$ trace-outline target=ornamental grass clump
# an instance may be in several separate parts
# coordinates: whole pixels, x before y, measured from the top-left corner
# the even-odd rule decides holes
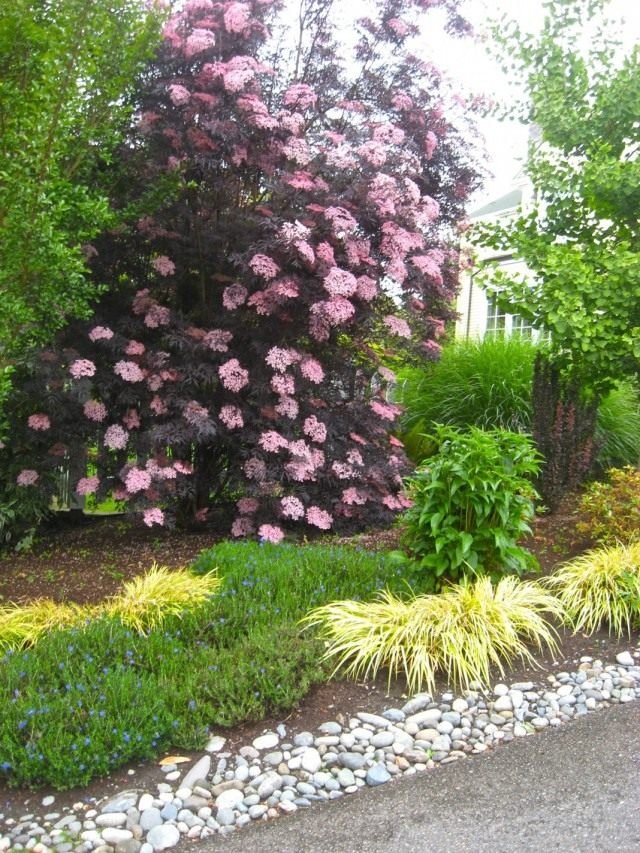
[[[547,617],[561,617],[561,605],[556,598],[537,583],[510,577],[503,578],[494,586],[487,576],[446,588],[441,595],[423,595],[404,600],[385,589],[374,602],[336,601],[312,610],[303,621],[308,627],[318,627],[320,636],[327,644],[325,658],[337,660],[334,673],[340,670],[353,678],[374,678],[381,669],[388,669],[388,677],[404,676],[410,693],[421,690],[434,691],[436,674],[441,673],[451,684],[464,688],[477,681],[488,687],[492,666],[503,672],[503,667],[518,657],[530,663],[536,663],[527,644],[556,651],[557,646],[556,633]]]
[[[122,592],[108,602],[104,610],[108,615],[116,616],[126,625],[139,634],[144,634],[151,630],[159,627],[170,617],[180,617],[185,610],[192,610],[207,602],[215,593],[220,585],[220,580],[214,572],[201,576],[197,576],[187,569],[170,569],[154,564],[145,575],[136,577],[124,585]]]
[[[19,649],[34,645],[44,635],[53,630],[80,625],[97,612],[95,608],[69,603],[59,603],[49,599],[40,599],[23,606],[11,603],[0,607],[0,649]]]
[[[640,541],[627,545],[609,546],[590,551],[562,565],[546,582],[558,597],[574,630],[590,635],[604,626],[608,627],[610,633],[620,636],[624,633],[630,635],[633,627],[640,623]]]

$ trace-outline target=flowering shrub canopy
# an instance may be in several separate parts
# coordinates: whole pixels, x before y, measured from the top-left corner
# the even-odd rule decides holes
[[[449,242],[477,176],[467,162],[462,133],[447,114],[446,90],[436,68],[410,54],[407,41],[416,33],[419,7],[446,6],[452,28],[464,29],[453,0],[389,0],[377,5],[376,17],[361,21],[353,56],[342,64],[330,30],[330,0],[309,0],[304,5],[311,22],[289,58],[268,39],[279,4],[268,0],[224,2],[189,0],[165,25],[164,43],[141,92],[139,120],[120,165],[127,178],[120,203],[143,209],[144,192],[169,174],[180,189],[125,229],[98,240],[93,264],[98,278],[119,283],[97,308],[92,323],[69,328],[58,349],[42,353],[34,375],[22,385],[26,400],[34,391],[41,402],[31,410],[30,431],[38,471],[60,464],[60,452],[75,456],[80,445],[97,444],[97,478],[81,477],[76,492],[110,493],[143,511],[146,525],[168,523],[176,511],[201,520],[223,493],[238,500],[231,534],[279,542],[286,530],[322,531],[389,519],[407,504],[400,492],[407,460],[389,433],[400,410],[385,400],[385,386],[394,376],[375,355],[386,347],[413,344],[434,353],[435,335],[452,313],[458,259]]]

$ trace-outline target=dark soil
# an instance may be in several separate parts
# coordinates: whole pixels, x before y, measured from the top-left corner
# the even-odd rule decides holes
[[[0,601],[26,602],[38,597],[85,603],[95,603],[117,592],[123,581],[142,573],[154,562],[171,567],[187,566],[202,550],[222,537],[214,530],[196,533],[180,533],[150,530],[118,518],[87,519],[79,526],[63,523],[44,531],[29,553],[17,554],[7,552],[0,560]],[[225,750],[248,743],[260,733],[284,722],[290,736],[302,730],[312,730],[324,721],[349,717],[361,709],[376,713],[405,700],[404,683],[380,679],[369,683],[338,680],[314,687],[296,709],[278,717],[214,732],[227,738]],[[124,789],[154,790],[163,775],[157,761],[127,766],[83,789],[64,792],[11,790],[0,784],[0,815],[17,818],[28,811],[42,812],[41,799],[49,793],[55,794],[55,812],[76,802],[90,809],[95,802]],[[581,553],[592,544],[576,531],[577,499],[569,497],[554,514],[537,518],[531,535],[524,544],[537,556],[545,575],[559,562]],[[556,657],[546,655],[539,658],[540,669],[518,664],[503,674],[495,673],[496,681],[544,680],[548,671],[575,668],[583,654],[611,662],[618,651],[629,646],[629,641],[620,641],[604,632],[588,637],[563,631],[560,636],[560,651]],[[398,532],[386,530],[356,537],[359,545],[373,550],[397,547]]]

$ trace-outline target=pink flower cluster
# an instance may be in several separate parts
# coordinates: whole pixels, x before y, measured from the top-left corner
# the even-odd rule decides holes
[[[231,528],[231,533],[233,537],[238,538],[247,536],[253,533],[255,528],[250,517],[246,516],[241,516],[235,519]]]
[[[83,408],[84,415],[90,420],[97,422],[103,421],[107,415],[107,408],[102,402],[94,400],[89,400],[84,403]]]
[[[81,478],[78,482],[75,490],[78,495],[83,495],[92,494],[96,492],[99,486],[99,478],[96,476],[91,476],[89,477]]]
[[[130,430],[139,428],[141,424],[139,415],[136,409],[129,409],[122,418],[122,421],[129,431]]]
[[[218,374],[223,385],[226,389],[234,392],[238,392],[249,383],[249,374],[247,370],[242,368],[238,360],[234,358],[226,362],[218,368]]]
[[[342,491],[342,502],[348,505],[364,505],[368,498],[360,492],[356,487],[350,487]]]
[[[161,526],[164,525],[165,519],[163,511],[157,507],[144,509],[143,516],[143,521],[146,526],[150,527],[156,524]]]
[[[270,383],[272,390],[279,395],[292,395],[295,391],[295,379],[291,374],[285,373],[277,374],[272,377]]]
[[[305,419],[303,426],[303,432],[313,441],[320,444],[325,442],[327,437],[327,432],[326,425],[322,422],[314,415],[312,415]]]
[[[248,293],[247,289],[240,284],[236,283],[225,288],[223,292],[223,306],[228,310],[234,310],[240,306],[246,301]]]
[[[273,369],[281,373],[285,372],[287,368],[299,360],[299,355],[295,350],[276,347],[272,347],[268,352],[265,358],[265,362]]]
[[[267,524],[262,524],[258,530],[258,535],[263,542],[268,542],[276,544],[280,542],[284,539],[284,532],[278,526]]]
[[[175,270],[175,265],[166,255],[161,255],[152,260],[151,264],[156,271],[161,275],[165,277],[174,274]]]
[[[119,376],[125,381],[133,383],[139,382],[144,380],[144,374],[139,365],[131,361],[119,360],[114,366],[114,373]]]
[[[240,513],[244,515],[251,514],[255,513],[259,507],[259,502],[257,499],[250,497],[243,497],[237,501],[236,505]]]
[[[284,395],[280,397],[278,404],[275,407],[275,411],[281,416],[292,420],[297,417],[299,410],[299,406],[296,400],[292,397]]]
[[[320,363],[315,359],[311,357],[304,357],[300,363],[300,371],[303,377],[314,384],[320,384],[324,379],[324,371]]]
[[[333,296],[340,296],[347,297],[352,296],[356,293],[358,285],[355,276],[351,273],[338,267],[332,267],[328,274],[324,278],[323,283],[326,290]]]
[[[120,450],[125,448],[128,442],[129,434],[123,427],[117,424],[113,424],[106,429],[104,437],[104,445],[108,448],[114,450]]]
[[[228,33],[235,33],[240,34],[244,33],[248,26],[250,21],[250,8],[247,3],[237,2],[232,2],[226,8],[224,15],[224,26]]]
[[[232,333],[228,331],[220,329],[212,329],[202,339],[203,344],[213,351],[220,352],[227,352],[229,348],[228,344],[229,344],[233,337]]]
[[[254,273],[256,275],[266,280],[270,280],[274,278],[278,275],[280,268],[273,259],[266,255],[262,254],[256,254],[249,260],[249,266]]]
[[[108,327],[100,326],[96,326],[89,331],[88,335],[89,339],[93,342],[100,340],[109,340],[114,337],[114,332]]]
[[[210,30],[198,28],[194,28],[186,40],[184,52],[188,59],[214,46],[215,44],[215,36]]]
[[[287,448],[289,444],[288,440],[275,430],[271,430],[261,433],[259,440],[259,444],[265,451],[274,453],[279,451],[282,448]]]
[[[391,333],[400,337],[407,338],[411,338],[411,330],[406,320],[392,315],[386,315],[383,320],[384,323]]]
[[[49,417],[46,414],[38,413],[28,417],[28,427],[36,431],[46,431],[50,429],[51,425]]]
[[[151,475],[146,471],[133,466],[127,473],[125,479],[125,484],[128,494],[134,494],[147,490],[151,484]]]
[[[306,512],[306,517],[307,523],[320,529],[327,530],[331,528],[333,521],[333,517],[327,512],[316,506],[310,506]]]
[[[280,504],[283,517],[294,520],[298,520],[304,516],[305,512],[303,504],[297,497],[292,496],[288,496],[281,499]]]
[[[243,428],[244,422],[241,409],[239,407],[228,404],[221,407],[219,414],[220,421],[229,429]]]
[[[374,413],[383,419],[394,420],[399,415],[401,410],[398,406],[375,399],[370,402],[370,406]]]
[[[306,84],[297,83],[290,86],[285,92],[283,96],[283,104],[286,106],[294,106],[299,109],[306,109],[307,107],[314,106],[317,100],[317,96],[312,87]]]
[[[131,356],[138,356],[144,354],[145,350],[145,345],[142,343],[134,340],[130,340],[125,350],[125,354]]]
[[[191,96],[189,91],[184,86],[176,84],[168,86],[168,91],[171,102],[176,106],[183,106],[189,102]]]
[[[18,473],[16,480],[17,485],[24,487],[27,487],[35,484],[39,478],[38,472],[32,469],[23,469]]]
[[[152,304],[144,318],[144,324],[149,328],[159,328],[157,327],[168,325],[170,321],[170,311],[167,307],[156,304]]]
[[[96,371],[96,367],[94,363],[87,359],[77,359],[70,365],[69,370],[70,373],[73,378],[78,379],[84,377],[91,377],[95,375]]]
[[[343,233],[348,233],[357,229],[357,222],[349,212],[345,208],[335,206],[324,209],[324,217],[331,223],[334,233],[339,236]]]

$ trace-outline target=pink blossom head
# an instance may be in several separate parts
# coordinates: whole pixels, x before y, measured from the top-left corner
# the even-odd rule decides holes
[[[88,335],[89,339],[93,342],[100,340],[110,340],[114,335],[113,331],[109,328],[104,326],[96,326],[89,331]]]
[[[299,410],[299,406],[296,400],[292,397],[286,395],[282,395],[279,400],[279,401],[275,407],[276,412],[283,417],[293,420],[297,417]]]
[[[99,478],[96,476],[81,478],[78,482],[75,490],[78,495],[83,495],[92,494],[96,492],[99,486]]]
[[[243,497],[237,501],[236,505],[239,512],[243,515],[250,515],[256,513],[259,507],[259,502],[256,498],[248,497]]]
[[[227,7],[224,13],[224,27],[228,33],[232,33],[241,34],[245,32],[249,25],[251,14],[249,5],[241,2],[232,2]]]
[[[241,366],[238,360],[234,358],[226,362],[218,368],[218,372],[222,385],[228,390],[234,392],[238,392],[249,383],[249,372]]]
[[[303,504],[297,497],[292,496],[288,496],[281,499],[280,504],[281,510],[283,517],[293,520],[298,520],[304,517],[305,512]]]
[[[39,478],[38,472],[32,469],[23,469],[18,473],[16,480],[17,485],[24,487],[35,485],[35,484]]]
[[[313,441],[317,443],[323,443],[326,441],[327,433],[326,425],[322,422],[318,420],[316,416],[313,415],[305,419],[303,426],[303,432]]]
[[[306,512],[306,517],[307,523],[320,529],[324,530],[328,530],[332,527],[333,520],[332,516],[327,512],[316,506],[310,506]]]
[[[96,367],[94,363],[87,359],[78,359],[70,364],[69,371],[71,376],[75,379],[94,376],[96,372]]]
[[[248,292],[246,288],[240,284],[236,283],[225,288],[222,296],[223,306],[228,310],[234,310],[244,304],[248,296]]]
[[[338,296],[349,297],[355,294],[358,286],[356,278],[349,272],[333,266],[325,277],[323,282],[326,290],[333,296]]]
[[[304,357],[300,363],[300,371],[303,377],[314,384],[320,384],[324,379],[324,371],[320,363],[315,359],[311,357]]]
[[[106,429],[104,437],[104,445],[108,448],[114,450],[121,450],[125,448],[128,442],[129,434],[123,427],[118,424],[113,424]]]
[[[274,525],[264,524],[258,528],[258,534],[262,542],[268,542],[276,544],[280,542],[284,539],[284,533],[281,528]]]
[[[144,374],[138,364],[134,362],[123,360],[119,360],[114,366],[114,373],[119,376],[125,381],[133,383],[141,382],[144,378]]]
[[[145,350],[145,345],[142,343],[135,340],[130,340],[125,350],[125,354],[131,356],[138,356],[144,354]]]
[[[218,352],[227,352],[229,348],[229,344],[233,337],[233,334],[229,331],[218,329],[213,329],[206,333],[202,340],[203,344],[213,351]]]
[[[215,45],[215,36],[209,29],[194,28],[187,38],[184,49],[186,57],[190,58],[207,50]]]
[[[228,404],[222,406],[220,410],[219,417],[220,421],[230,430],[244,427],[244,421],[241,409],[239,407]]]
[[[143,511],[143,521],[146,526],[150,527],[157,524],[161,526],[164,525],[165,519],[163,511],[157,507],[147,509]]]
[[[168,91],[171,102],[176,106],[183,106],[188,103],[191,97],[189,90],[181,85],[175,84],[168,87]]]
[[[299,360],[299,355],[295,350],[278,347],[272,347],[268,352],[265,358],[265,362],[274,370],[283,373],[293,364]]]
[[[151,476],[148,472],[135,467],[132,467],[128,472],[125,478],[125,484],[128,494],[134,494],[147,490],[151,484]]]
[[[243,468],[244,472],[248,479],[262,482],[266,476],[266,465],[263,460],[256,457],[251,457],[244,463]]]
[[[182,412],[184,419],[193,426],[199,426],[208,420],[209,416],[209,412],[208,409],[202,406],[195,400],[190,400],[185,406]]]
[[[297,83],[290,86],[285,92],[283,96],[283,104],[286,106],[292,106],[298,109],[304,109],[314,106],[317,100],[317,96],[312,87],[306,84]]]
[[[97,422],[103,421],[107,416],[107,408],[102,402],[94,400],[89,400],[84,403],[83,408],[84,415],[90,420]]]
[[[45,431],[49,430],[51,425],[49,417],[46,414],[38,413],[28,417],[28,427],[36,431]]]
[[[256,276],[258,276],[266,280],[270,280],[274,278],[278,275],[280,268],[274,260],[268,256],[263,254],[256,254],[249,260],[249,266]]]
[[[392,315],[388,315],[384,317],[383,321],[385,325],[391,333],[400,337],[407,338],[411,338],[411,330],[406,320]]]
[[[123,417],[122,420],[124,424],[128,430],[136,429],[140,427],[140,418],[137,410],[132,408],[127,411]]]
[[[252,520],[249,516],[240,516],[234,520],[231,529],[231,535],[236,538],[240,538],[245,537],[253,533],[255,529]]]
[[[156,328],[168,325],[170,321],[170,312],[169,308],[153,303],[146,313],[144,319],[144,324],[149,328]]]
[[[175,265],[166,255],[160,255],[152,260],[151,265],[160,275],[165,277],[171,275],[175,272]]]

